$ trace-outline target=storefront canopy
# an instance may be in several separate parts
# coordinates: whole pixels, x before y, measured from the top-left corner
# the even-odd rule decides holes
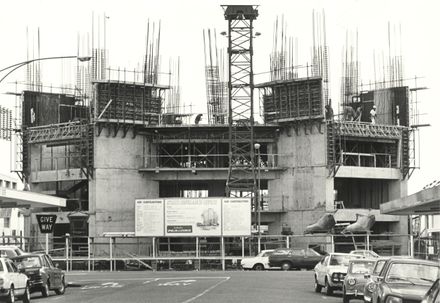
[[[16,190],[5,188],[0,188],[0,208],[29,208],[62,207],[66,207],[66,199],[43,194],[36,193],[28,191],[24,191]]]
[[[387,202],[380,205],[380,210],[382,214],[401,215],[427,215],[440,214],[440,185],[434,187],[425,189],[414,194],[409,196]]]

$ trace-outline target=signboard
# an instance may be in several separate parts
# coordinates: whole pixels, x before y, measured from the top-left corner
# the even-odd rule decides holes
[[[251,234],[251,198],[223,198],[223,210],[222,214],[223,220],[223,236],[243,236]]]
[[[165,236],[216,236],[221,235],[221,198],[185,198],[180,199],[165,199]]]
[[[41,233],[52,233],[53,231],[57,216],[55,215],[36,215],[36,216],[40,230]]]
[[[251,233],[251,198],[171,198],[166,200],[158,199],[139,199],[135,201],[135,236],[223,236],[249,236]]]
[[[140,199],[135,201],[135,236],[149,236],[153,237],[158,236],[164,236],[164,201],[160,199]]]

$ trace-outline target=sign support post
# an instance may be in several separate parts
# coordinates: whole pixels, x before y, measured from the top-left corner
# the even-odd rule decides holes
[[[48,254],[49,252],[49,233],[46,233],[45,236],[45,253]]]

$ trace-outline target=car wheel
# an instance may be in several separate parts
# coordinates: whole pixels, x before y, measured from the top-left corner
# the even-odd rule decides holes
[[[55,292],[58,295],[63,295],[65,292],[65,283],[64,276],[62,279],[60,288],[56,289]]]
[[[330,295],[329,296],[333,294],[333,289],[329,284],[327,279],[326,277],[325,283],[326,291],[326,295]]]
[[[348,303],[350,302],[350,298],[346,293],[345,287],[343,290],[343,303]]]
[[[7,297],[7,302],[10,303],[14,303],[15,301],[15,292],[14,287],[15,286],[11,285],[8,298]]]
[[[322,286],[318,284],[317,278],[315,275],[315,291],[316,293],[320,293],[322,289]]]
[[[291,269],[291,265],[290,262],[284,261],[283,263],[282,261],[281,268],[282,270],[286,271]]]
[[[30,294],[29,285],[26,285],[25,292],[22,297],[22,301],[25,303],[30,303],[30,298],[31,300]]]
[[[253,267],[253,269],[259,271],[264,270],[264,266],[261,264],[255,264]]]
[[[49,295],[49,282],[48,280],[46,283],[45,282],[42,288],[41,291],[43,297],[48,297]]]

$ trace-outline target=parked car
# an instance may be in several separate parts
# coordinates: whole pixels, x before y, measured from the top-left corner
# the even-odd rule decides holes
[[[440,266],[437,262],[415,259],[392,258],[386,262],[380,274],[377,278],[376,285],[372,295],[372,303],[391,303],[414,302],[420,302],[431,286],[438,277]]]
[[[401,258],[403,259],[407,259],[410,257],[406,256],[389,256],[387,257],[382,257],[375,259],[376,262],[372,271],[371,274],[366,274],[367,281],[366,281],[364,289],[364,302],[371,302],[372,298],[372,294],[376,286],[376,281],[378,276],[379,276],[382,269],[387,261],[392,258],[395,259]]]
[[[375,288],[376,284],[376,279],[379,275],[386,261],[390,259],[390,257],[386,258],[380,258],[376,259],[376,261],[372,271],[371,274],[366,274],[367,281],[366,281],[364,289],[364,302],[371,302],[372,298],[372,294]]]
[[[18,269],[29,277],[29,283],[30,293],[40,291],[43,297],[49,297],[49,290],[54,290],[59,295],[64,294],[66,284],[64,271],[54,266],[53,262],[49,255],[41,253],[29,254],[12,258]]]
[[[425,295],[422,300],[421,303],[440,303],[440,279],[437,279]]]
[[[0,257],[12,257],[19,256],[25,254],[25,253],[20,247],[12,245],[1,245],[0,248]]]
[[[270,268],[269,263],[269,257],[273,252],[275,250],[262,250],[261,252],[254,257],[247,257],[242,259],[241,262],[241,267],[244,269],[248,269],[259,270],[268,269]]]
[[[350,260],[347,272],[347,274],[344,279],[343,286],[343,303],[348,303],[352,299],[363,299],[364,295],[364,290],[365,284],[369,276],[368,276],[372,271],[375,264],[375,260],[367,259],[356,259],[354,260]]]
[[[354,254],[362,256],[362,257],[371,259],[372,258],[379,258],[380,256],[378,254],[371,250],[354,250],[350,252],[350,254]]]
[[[28,286],[28,278],[25,274],[20,273],[15,265],[10,259],[6,258],[0,258],[0,301],[15,302],[16,299],[20,298],[26,303],[30,302],[30,290]]]
[[[315,274],[315,292],[321,292],[322,288],[325,287],[327,295],[331,295],[334,290],[342,290],[343,282],[346,275],[349,263],[350,260],[355,259],[362,258],[359,256],[354,254],[336,253],[332,253],[324,257],[314,268]]]
[[[273,252],[269,257],[269,267],[279,267],[283,270],[298,269],[306,268],[304,269],[313,269],[315,265],[321,261],[322,255],[310,248],[304,249],[283,249],[278,249]]]

